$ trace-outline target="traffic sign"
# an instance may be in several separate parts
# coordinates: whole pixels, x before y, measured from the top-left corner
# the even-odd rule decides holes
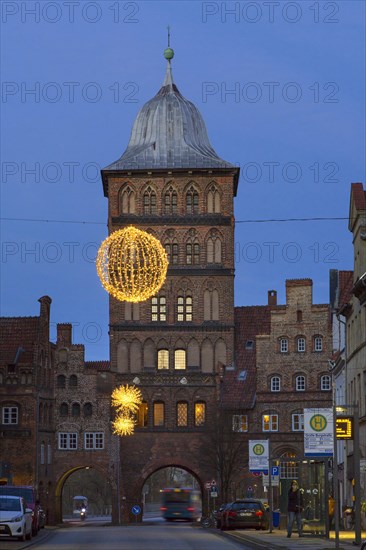
[[[279,466],[272,466],[272,476],[279,476]]]
[[[211,482],[205,482],[204,487],[205,485],[205,489],[210,490],[211,488]]]
[[[141,513],[141,509],[139,505],[134,505],[132,508],[132,513],[137,516],[138,515]]]

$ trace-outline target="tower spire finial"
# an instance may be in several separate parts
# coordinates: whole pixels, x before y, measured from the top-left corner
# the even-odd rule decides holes
[[[168,48],[170,48],[170,25],[167,26],[168,34]]]
[[[167,26],[168,34],[168,46],[164,51],[164,56],[168,61],[169,65],[170,64],[170,60],[174,57],[174,52],[172,48],[170,48],[170,25]]]

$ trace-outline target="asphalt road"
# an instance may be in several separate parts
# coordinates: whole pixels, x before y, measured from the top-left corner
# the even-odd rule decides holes
[[[158,523],[153,525],[123,526],[105,526],[91,525],[75,526],[53,530],[41,537],[32,539],[31,543],[20,543],[16,541],[0,541],[2,550],[22,550],[27,547],[36,550],[209,550],[250,550],[250,546],[244,546],[221,536],[219,532],[204,529],[200,527],[184,523],[177,522],[172,524]]]

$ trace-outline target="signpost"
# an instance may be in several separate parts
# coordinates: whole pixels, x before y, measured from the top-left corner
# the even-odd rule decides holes
[[[135,517],[135,520],[137,524],[137,517],[141,512],[141,507],[138,505],[134,505],[132,508],[132,513]]]
[[[328,456],[333,457],[334,440],[333,411],[331,408],[312,408],[310,409],[304,409],[304,456],[321,456],[325,457]]]
[[[269,467],[269,444],[268,440],[249,440],[249,469],[251,473],[257,472],[259,473],[268,473]]]

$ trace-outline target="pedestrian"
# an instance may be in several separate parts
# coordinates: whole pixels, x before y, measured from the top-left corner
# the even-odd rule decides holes
[[[295,519],[297,524],[298,534],[300,538],[302,536],[302,532],[301,513],[303,509],[303,497],[299,489],[298,483],[294,480],[288,493],[288,517],[287,534],[287,538],[290,538],[292,533],[293,523]]]

